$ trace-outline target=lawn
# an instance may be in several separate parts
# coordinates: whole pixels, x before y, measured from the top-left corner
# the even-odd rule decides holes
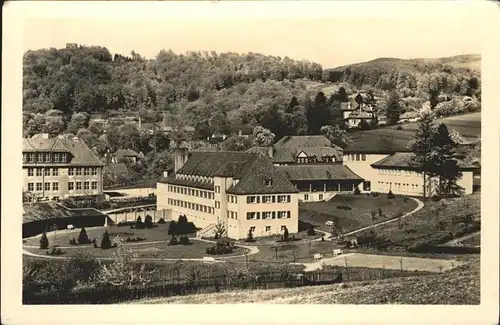
[[[348,137],[351,142],[364,142],[376,137],[383,137],[387,138],[392,137],[394,147],[399,148],[405,148],[410,140],[414,138],[418,123],[408,123],[385,127],[381,127],[377,129],[364,131],[357,131],[349,133]],[[472,139],[479,138],[481,135],[481,112],[462,115],[447,117],[435,120],[435,124],[444,123],[451,132],[454,128],[462,137]],[[396,129],[399,127],[403,128],[400,130]]]
[[[476,235],[461,242],[460,244],[467,246],[480,246],[480,242],[481,238],[480,233]]]
[[[303,203],[299,205],[300,213],[300,222],[313,225],[322,230],[328,231],[332,231],[332,226],[325,226],[325,221],[335,221],[336,218],[343,233],[354,230],[398,216],[417,208],[417,203],[413,200],[398,196],[393,199],[387,199],[387,196],[382,194],[375,197],[371,195],[342,195],[338,194],[331,200],[327,202],[319,202]],[[348,206],[352,210],[339,209],[338,206]],[[376,213],[375,219],[373,219],[371,213],[372,211]],[[379,207],[382,211],[382,217],[379,216]]]
[[[247,249],[239,247],[235,248],[232,254],[216,255],[210,255],[206,254],[206,249],[215,245],[214,244],[197,240],[191,239],[191,245],[179,245],[171,246],[166,243],[126,244],[127,247],[131,248],[134,254],[136,254],[136,258],[151,258],[155,259],[160,258],[176,259],[183,258],[201,258],[205,256],[212,256],[216,258],[220,257],[224,257],[244,254]],[[105,249],[95,248],[91,246],[81,247],[73,246],[75,247],[62,248],[64,254],[60,256],[75,256],[82,253],[91,255],[97,257],[110,257],[116,252],[116,248]],[[43,250],[38,248],[26,248],[28,251],[36,254],[45,255],[47,250]]]
[[[397,250],[406,249],[416,244],[426,243],[432,245],[442,244],[454,238],[459,238],[469,233],[477,231],[480,226],[480,194],[476,193],[460,198],[444,199],[438,202],[434,202],[431,200],[426,200],[424,208],[401,221],[385,224],[373,229],[376,236],[385,240],[391,239],[388,249],[393,250]],[[474,219],[469,225],[462,224],[460,218],[468,214]],[[373,230],[367,230],[359,233],[357,236],[365,236]]]
[[[171,236],[167,236],[169,226],[169,222],[165,224],[154,224],[154,228],[142,229],[131,229],[130,226],[123,226],[119,227],[115,225],[106,228],[100,227],[86,228],[87,235],[90,240],[96,239],[96,243],[100,245],[103,233],[107,229],[112,240],[114,236],[119,236],[124,240],[128,237],[140,237],[145,239],[143,242],[170,240]],[[63,247],[70,246],[69,241],[74,238],[77,239],[81,229],[77,229],[73,230],[61,230],[56,233],[49,233],[48,236],[50,246],[54,246],[54,245]],[[27,238],[26,237],[24,245],[29,246],[39,246],[40,236]],[[92,247],[93,243],[88,245],[81,245],[81,247],[86,247],[84,246]],[[195,233],[188,235],[188,237],[194,237]]]

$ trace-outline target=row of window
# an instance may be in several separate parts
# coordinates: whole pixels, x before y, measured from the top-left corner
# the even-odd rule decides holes
[[[168,191],[170,192],[188,195],[204,198],[210,199],[214,199],[214,193],[207,191],[195,189],[188,188],[177,186],[169,185],[168,187]]]
[[[39,163],[48,163],[52,162],[55,163],[59,163],[59,162],[63,163],[67,162],[68,156],[66,153],[23,153],[23,163],[27,162],[30,163],[34,163],[35,161]]]
[[[262,203],[277,203],[275,202],[282,203],[287,203],[291,202],[291,196],[289,195],[263,195],[262,198]],[[247,203],[260,203],[261,201],[261,196],[247,196]]]
[[[35,191],[35,184],[36,186],[36,191],[42,191],[42,189],[45,191],[51,191],[51,187],[52,189],[52,191],[58,191],[59,189],[59,183],[57,182],[51,182],[53,183],[48,182],[42,183],[43,182],[41,182],[35,183],[28,183],[28,191],[33,192]]]
[[[410,186],[411,186],[411,190],[414,191],[418,189],[420,185],[416,184],[398,183],[386,182],[382,181],[378,181],[379,185],[382,186],[385,184],[386,187],[390,187],[395,189],[410,190]]]
[[[289,211],[267,211],[265,212],[248,212],[247,215],[247,220],[269,219],[274,219],[279,218],[277,219],[291,218],[291,212]]]
[[[98,173],[98,168],[94,167],[90,168],[83,168],[75,167],[77,168],[72,167],[70,168],[68,168],[68,175],[70,176],[74,176],[74,175],[78,176],[82,176],[82,173],[84,176],[97,175]]]
[[[344,160],[353,161],[366,161],[366,154],[362,153],[364,154],[348,154],[344,155]]]
[[[250,232],[254,233],[256,229],[255,225],[250,227]],[[271,231],[271,226],[265,226],[265,231],[267,232]],[[281,231],[284,231],[286,227],[286,225],[282,225],[281,227]]]
[[[35,176],[35,172],[36,172],[36,176],[59,176],[59,169],[57,168],[28,168],[28,177]]]
[[[406,170],[387,169],[378,169],[378,174],[385,175],[407,176],[418,176],[418,173],[414,171]]]
[[[191,209],[192,210],[199,211],[207,213],[214,214],[214,208],[212,207],[207,206],[199,204],[168,198],[168,204],[173,206],[177,206],[183,208]]]
[[[90,188],[93,190],[97,190],[98,188],[98,183],[97,181],[93,181],[91,182],[87,181],[81,182],[82,181],[78,181],[74,182],[69,182],[68,185],[68,190],[82,190],[82,183],[83,185],[83,190],[89,190]]]
[[[312,163],[323,162],[335,162],[336,160],[334,156],[323,156],[321,160],[320,160],[316,157],[297,157],[297,163],[302,164]]]
[[[237,198],[237,196],[232,195],[228,195],[228,199],[229,203],[238,203]]]

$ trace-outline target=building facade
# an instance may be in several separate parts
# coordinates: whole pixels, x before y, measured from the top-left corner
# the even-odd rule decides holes
[[[282,234],[285,228],[291,233],[298,233],[298,191],[288,180],[285,175],[274,166],[269,158],[257,153],[225,152],[195,152],[190,154],[185,151],[177,150],[174,161],[175,167],[174,172],[160,180],[157,185],[157,209],[166,210],[167,218],[176,221],[180,215],[184,215],[199,228],[202,228],[202,232],[221,224],[225,226],[228,237],[235,239],[244,239],[251,230],[254,237]]]
[[[103,188],[103,164],[94,154],[83,141],[76,137],[61,136],[57,137],[50,137],[46,134],[38,134],[28,139],[24,137],[22,154],[23,158],[22,170],[23,174],[23,191],[30,193],[33,200],[45,200],[62,199],[71,196],[78,196],[102,194]]]

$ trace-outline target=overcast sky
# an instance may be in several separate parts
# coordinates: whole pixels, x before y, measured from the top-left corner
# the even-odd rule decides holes
[[[380,57],[414,58],[427,57],[441,57],[462,54],[476,54],[481,53],[478,21],[467,16],[466,10],[449,10],[443,15],[428,15],[427,19],[411,17],[405,19],[385,18],[367,18],[317,17],[270,19],[257,18],[222,19],[201,17],[197,18],[132,19],[108,18],[103,19],[71,18],[31,19],[25,22],[23,44],[25,50],[52,47],[64,47],[66,43],[74,43],[105,46],[113,53],[128,54],[133,50],[149,58],[153,57],[162,49],[171,49],[177,53],[192,50],[247,52],[257,52],[296,59],[305,59],[322,64],[325,68],[369,60]]]

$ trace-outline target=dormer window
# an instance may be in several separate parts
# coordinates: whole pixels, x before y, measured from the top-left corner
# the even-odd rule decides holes
[[[264,179],[264,184],[267,188],[268,187],[272,186],[272,179],[268,178],[266,179]]]
[[[61,162],[65,163],[67,159],[67,155],[64,153],[62,153],[60,159],[61,157]]]

